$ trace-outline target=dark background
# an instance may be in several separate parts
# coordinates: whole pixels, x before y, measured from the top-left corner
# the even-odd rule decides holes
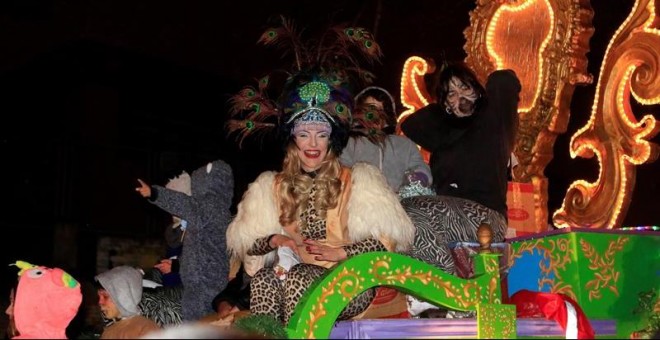
[[[246,187],[261,171],[278,167],[280,150],[271,144],[249,145],[241,152],[222,130],[228,95],[281,64],[280,53],[255,45],[269,17],[283,13],[308,30],[323,28],[329,22],[351,22],[372,30],[385,53],[381,63],[373,67],[378,83],[397,95],[403,62],[412,55],[463,60],[464,28],[469,24],[469,11],[474,8],[474,1],[406,0],[267,1],[92,1],[0,0],[0,153],[1,175],[7,185],[2,205],[0,267],[19,259],[50,266],[59,265],[56,255],[75,245],[54,242],[54,230],[62,226],[77,231],[77,259],[70,270],[81,275],[94,275],[96,241],[100,236],[115,235],[141,239],[161,237],[168,216],[135,193],[136,177],[158,185],[184,169],[190,171],[218,157],[233,165],[236,184],[235,201],[239,200]],[[556,139],[554,160],[548,165],[550,216],[560,205],[569,184],[577,178],[596,179],[598,168],[595,160],[570,159],[567,145],[571,135],[589,119],[596,82],[575,90],[568,132]],[[597,0],[592,2],[595,12],[588,69],[596,78],[609,39],[631,10],[633,0]],[[657,163],[638,166],[636,187],[624,225],[651,225],[659,222]],[[16,269],[2,269],[0,294],[4,300],[8,285],[15,277]],[[650,111],[660,119],[657,106]],[[648,108],[635,113],[649,113]]]

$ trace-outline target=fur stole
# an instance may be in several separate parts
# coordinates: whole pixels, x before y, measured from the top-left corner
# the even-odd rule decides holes
[[[351,241],[356,242],[371,237],[378,239],[387,238],[396,245],[395,251],[400,252],[408,250],[413,242],[415,229],[412,222],[401,205],[396,194],[391,189],[381,171],[376,167],[366,163],[359,162],[353,166],[351,179],[352,183],[351,195],[348,204],[348,230]]]
[[[378,238],[387,238],[396,245],[395,250],[399,252],[408,250],[412,244],[414,236],[414,226],[399,202],[398,198],[388,185],[385,178],[377,167],[365,163],[357,163],[352,169],[351,179],[352,185],[350,197],[348,203],[348,234],[351,241],[356,242],[371,237]],[[282,227],[279,222],[279,213],[274,190],[275,172],[269,171],[261,174],[254,182],[250,184],[238,207],[237,215],[228,227],[227,234],[227,241],[228,249],[232,256],[242,260],[246,259],[247,253],[256,240],[270,235],[282,232]]]
[[[237,214],[233,220],[229,225],[227,231],[227,248],[231,256],[243,261],[245,260],[248,251],[253,245],[256,240],[274,234],[282,233],[282,227],[279,222],[279,214],[274,191],[275,172],[271,171],[261,173],[256,180],[250,184],[237,208]],[[256,261],[254,258],[249,260]]]

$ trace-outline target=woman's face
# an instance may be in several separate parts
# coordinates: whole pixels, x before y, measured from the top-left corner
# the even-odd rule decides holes
[[[294,139],[298,150],[297,151],[298,157],[300,158],[303,170],[307,172],[311,172],[320,168],[322,163],[326,156],[329,148],[329,143],[331,131],[326,124],[307,124],[296,129],[294,133]]]
[[[447,96],[445,104],[448,109],[458,117],[465,117],[470,116],[474,113],[476,105],[476,100],[478,99],[478,95],[474,88],[468,84],[465,83],[455,76],[449,81]]]

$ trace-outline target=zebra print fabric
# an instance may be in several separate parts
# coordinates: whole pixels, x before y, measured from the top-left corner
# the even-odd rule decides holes
[[[481,223],[489,223],[493,231],[493,242],[503,242],[507,227],[507,222],[504,216],[497,212],[473,201],[456,197],[444,196],[415,196],[402,199],[401,203],[416,227],[415,239],[410,255],[414,258],[427,262],[451,274],[456,274],[455,264],[447,244],[452,242],[465,241],[477,241],[477,229]]]
[[[182,286],[174,286],[172,287],[143,288],[142,298],[138,306],[143,316],[154,321],[162,328],[167,326],[182,325],[182,316],[181,301],[183,290]],[[108,327],[116,321],[107,319],[96,305],[104,327]]]
[[[177,325],[182,324],[182,317],[181,300],[183,291],[183,287],[180,285],[171,287],[145,288],[143,290],[142,298],[138,306],[142,312],[142,315],[154,321],[161,327]]]

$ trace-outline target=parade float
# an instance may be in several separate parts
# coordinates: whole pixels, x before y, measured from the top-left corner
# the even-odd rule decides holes
[[[577,180],[569,186],[560,209],[549,215],[545,168],[552,158],[555,138],[567,130],[572,95],[576,86],[594,84],[594,77],[588,73],[586,55],[594,29],[591,23],[594,13],[588,0],[530,0],[513,1],[479,0],[470,15],[470,26],[465,30],[467,62],[482,80],[493,70],[508,68],[516,72],[523,86],[519,108],[520,128],[514,152],[519,162],[513,174],[508,196],[510,231],[506,244],[456,244],[454,251],[463,269],[458,276],[449,275],[429,265],[400,254],[384,253],[364,254],[344,262],[316,283],[298,306],[286,330],[291,338],[401,338],[419,337],[486,338],[547,337],[644,338],[657,334],[660,323],[660,234],[656,226],[622,227],[635,185],[636,166],[657,160],[658,146],[649,141],[659,132],[654,117],[649,114],[637,119],[630,103],[631,95],[642,106],[660,104],[660,36],[657,0],[636,0],[628,16],[610,39],[598,74],[590,119],[570,138],[570,156],[597,160],[598,176],[595,181]],[[336,322],[336,318],[351,298],[371,287],[388,287],[450,309],[476,312],[476,318],[451,319],[365,318]],[[439,67],[433,60],[412,55],[403,66],[400,99],[407,109],[400,119],[433,101],[426,88],[425,77]],[[525,314],[520,308],[520,298],[525,294],[554,305],[554,313]]]

